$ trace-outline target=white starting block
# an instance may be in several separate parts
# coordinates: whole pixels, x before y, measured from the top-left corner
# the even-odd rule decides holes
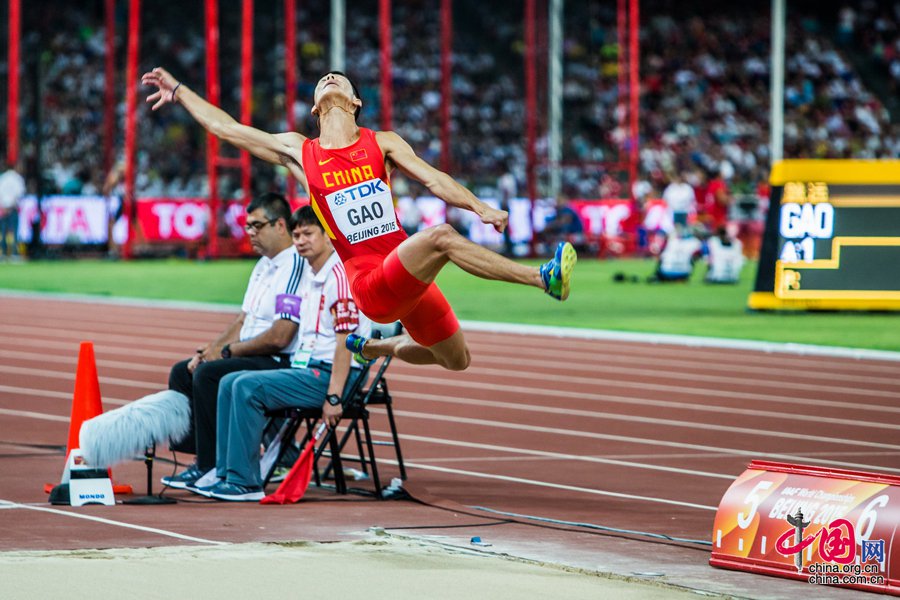
[[[68,458],[62,480],[62,484],[69,483],[69,493],[70,505],[74,507],[90,504],[115,505],[115,499],[113,489],[108,470],[104,468],[97,468],[86,464],[80,450],[73,448]]]

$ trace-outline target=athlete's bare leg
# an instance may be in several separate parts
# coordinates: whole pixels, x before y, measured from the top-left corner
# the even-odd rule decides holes
[[[519,264],[474,243],[460,235],[449,225],[445,224],[417,233],[401,243],[397,250],[399,260],[408,273],[424,283],[432,283],[440,271],[448,262],[452,262],[467,272],[481,278],[523,284],[545,289],[545,282],[540,269]],[[465,370],[470,362],[470,354],[461,331],[457,331],[450,338],[428,347],[420,345],[407,335],[384,339],[371,339],[365,342],[362,354],[366,360],[391,355],[413,364],[438,364],[450,370]],[[568,283],[564,278],[549,286],[546,291],[558,299],[565,299],[568,294]],[[564,247],[560,245],[556,260],[557,270],[561,261],[565,264],[564,269],[570,270],[575,261],[574,250],[567,244],[569,256],[560,261],[558,253],[563,253]],[[562,285],[562,293],[551,285]],[[551,273],[551,281],[559,276]],[[359,352],[358,346],[354,351]]]
[[[447,223],[415,234],[402,242],[397,250],[400,261],[409,273],[421,281],[427,283],[433,282],[439,272],[448,262],[452,262],[467,272],[484,279],[496,280],[533,286],[543,289],[544,285],[538,268],[519,264],[468,240],[457,232]]]
[[[365,344],[362,354],[365,359],[374,359],[380,356],[392,355],[408,363],[421,365],[432,364],[437,364],[449,370],[465,370],[470,364],[470,353],[465,342],[463,332],[459,330],[448,338],[429,347],[422,346],[416,342],[407,334],[392,337],[384,339],[369,339]]]

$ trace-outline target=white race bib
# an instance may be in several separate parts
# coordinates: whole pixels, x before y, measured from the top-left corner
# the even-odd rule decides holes
[[[351,245],[397,231],[398,229],[390,188],[382,179],[375,178],[329,194],[325,198],[337,226]]]

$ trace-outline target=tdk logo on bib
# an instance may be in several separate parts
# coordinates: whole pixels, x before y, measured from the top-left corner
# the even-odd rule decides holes
[[[349,243],[353,244],[394,232],[398,230],[390,188],[384,181],[377,177],[325,196],[326,200],[338,227]]]
[[[334,206],[341,206],[348,202],[356,200],[364,199],[377,193],[388,191],[384,183],[381,179],[375,179],[360,184],[334,193]]]

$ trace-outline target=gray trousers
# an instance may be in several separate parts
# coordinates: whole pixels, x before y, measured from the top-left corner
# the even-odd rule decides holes
[[[230,482],[250,487],[260,486],[262,482],[259,465],[262,436],[267,420],[266,411],[287,408],[321,408],[325,399],[331,375],[331,364],[319,361],[311,361],[307,369],[292,368],[266,371],[246,371],[227,374],[221,380],[218,391],[216,469],[217,475]],[[345,387],[345,392],[360,375],[359,369],[351,369]]]

